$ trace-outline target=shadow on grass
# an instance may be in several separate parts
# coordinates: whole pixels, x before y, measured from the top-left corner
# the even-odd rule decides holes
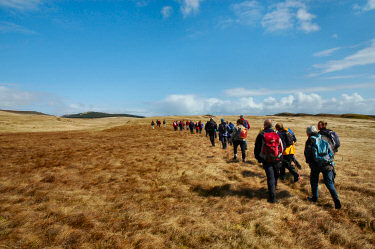
[[[245,177],[256,177],[263,178],[265,175],[266,174],[262,174],[254,172],[248,170],[244,170],[243,172],[242,170],[242,176]]]
[[[247,160],[244,162],[243,163],[241,158],[235,159],[231,158],[233,159],[229,159],[225,161],[229,164],[236,163],[241,163],[245,165],[245,164],[256,165],[257,165],[254,161],[250,160]]]
[[[265,199],[269,198],[268,197],[267,189],[263,187],[259,189],[245,188],[241,188],[237,190],[231,189],[231,185],[229,184],[224,184],[226,185],[216,186],[212,188],[203,188],[203,187],[199,185],[192,188],[193,191],[198,193],[201,196],[207,197],[211,196],[216,197],[237,196],[249,198]],[[280,199],[290,197],[290,193],[287,191],[283,190],[283,191],[277,193],[277,197]]]

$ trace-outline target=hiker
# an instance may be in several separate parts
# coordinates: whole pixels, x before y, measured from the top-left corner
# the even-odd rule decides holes
[[[180,131],[183,131],[184,129],[184,122],[182,121],[180,121],[179,124]]]
[[[152,120],[151,125],[153,130],[155,127],[155,122]]]
[[[240,118],[243,122],[244,127],[249,130],[250,129],[250,125],[248,121],[244,119],[243,115],[240,115]],[[245,140],[245,145],[246,145],[245,149],[247,150],[247,140]]]
[[[228,143],[231,145],[233,145],[232,140],[232,136],[234,129],[234,125],[231,121],[228,126]]]
[[[189,131],[189,123],[190,123],[188,119],[186,122],[186,130]]]
[[[208,136],[208,132],[207,128],[210,121],[208,120],[206,123],[205,127],[206,137]]]
[[[223,118],[222,118],[218,128],[219,134],[219,139],[222,143],[222,148],[225,149],[227,148],[227,144],[228,130],[228,126],[224,120]]]
[[[294,162],[295,166],[299,169],[303,169],[302,168],[300,164],[297,160],[295,156],[296,155],[293,155],[292,162]],[[297,140],[297,139],[295,135],[291,129],[289,128],[288,127],[288,131],[293,137],[293,139],[296,144]]]
[[[199,133],[201,134],[204,127],[204,126],[203,122],[199,121],[200,126]]]
[[[157,125],[160,129],[161,127],[161,121],[159,120],[157,120]]]
[[[293,137],[288,130],[288,129],[284,128],[282,123],[277,123],[275,127],[278,132],[277,132],[282,141],[284,150],[282,154],[282,163],[280,169],[280,174],[279,176],[281,180],[284,180],[285,176],[285,169],[288,169],[291,174],[292,174],[294,178],[294,182],[295,182],[299,181],[300,177],[298,173],[294,167],[291,163],[293,159],[295,152],[295,141]]]
[[[173,125],[174,131],[177,131],[178,127],[178,125],[176,121],[173,121]]]
[[[277,185],[278,175],[283,148],[283,144],[281,139],[277,133],[272,128],[272,122],[269,118],[264,121],[264,130],[259,133],[256,139],[254,150],[254,155],[258,162],[263,164],[263,168],[265,171],[267,177],[267,181],[269,197],[268,202],[273,203],[277,203],[278,201],[276,198],[276,193],[275,193]]]
[[[199,128],[200,126],[198,120],[195,124],[196,134],[199,134]]]
[[[319,176],[321,172],[323,175],[324,182],[332,197],[335,205],[335,209],[341,209],[341,204],[337,192],[334,186],[334,176],[333,178],[334,161],[333,163],[334,154],[328,142],[324,140],[317,130],[315,126],[308,126],[306,131],[308,138],[305,145],[305,150],[304,152],[306,160],[306,163],[308,163],[311,170],[310,175],[310,182],[312,193],[312,197],[308,197],[308,200],[312,202],[318,202],[318,192]]]
[[[210,120],[208,124],[206,125],[207,131],[209,135],[212,146],[215,146],[215,139],[217,135],[216,134],[217,129],[217,125],[215,121],[211,118],[210,119]]]
[[[195,133],[194,132],[195,125],[193,121],[190,121],[189,124],[189,126],[191,134]]]
[[[319,121],[318,124],[319,133],[322,137],[325,140],[329,143],[334,154],[337,152],[338,152],[338,148],[341,146],[340,141],[338,135],[333,131],[329,129],[327,129],[327,122],[321,121]]]
[[[166,128],[166,122],[167,121],[163,120],[163,127]]]
[[[234,128],[232,139],[234,152],[234,156],[233,160],[237,160],[237,150],[238,146],[240,146],[242,154],[242,162],[245,162],[246,154],[246,150],[245,143],[247,136],[247,130],[244,126],[243,120],[239,119],[237,121],[237,126],[235,127]]]

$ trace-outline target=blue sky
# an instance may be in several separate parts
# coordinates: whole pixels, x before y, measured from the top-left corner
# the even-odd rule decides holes
[[[272,114],[280,112],[338,113],[354,113],[375,114],[375,0],[292,0],[276,1],[194,0],[68,0],[0,0],[0,109],[35,110],[57,115],[88,111],[97,111],[151,115],[193,114]]]

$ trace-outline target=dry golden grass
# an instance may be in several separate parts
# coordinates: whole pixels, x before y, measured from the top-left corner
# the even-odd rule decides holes
[[[225,151],[219,146],[212,148],[204,134],[200,135],[172,131],[172,127],[151,130],[150,119],[133,120],[125,125],[102,130],[19,133],[1,133],[0,139],[0,248],[362,248],[374,248],[375,244],[375,204],[374,161],[375,121],[328,118],[328,123],[340,136],[342,143],[337,159],[337,171],[336,186],[343,205],[341,210],[335,210],[330,196],[324,185],[320,183],[320,202],[314,205],[305,200],[310,193],[308,166],[303,163],[303,182],[294,184],[288,181],[279,184],[278,197],[282,203],[274,205],[267,203],[266,177],[263,169],[255,162],[253,154],[254,139],[262,125],[264,117],[247,117],[252,126],[248,141],[249,145],[248,158],[246,164],[229,161],[233,157],[232,146]],[[305,127],[318,121],[310,117],[274,117],[297,132],[297,157],[302,164],[305,138]],[[237,117],[225,117],[233,122]],[[207,120],[197,116],[192,119]],[[175,117],[168,117],[169,124]],[[90,129],[97,124],[90,124]]]

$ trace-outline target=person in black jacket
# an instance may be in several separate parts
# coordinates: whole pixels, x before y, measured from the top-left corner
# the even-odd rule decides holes
[[[195,125],[193,121],[191,120],[189,123],[189,128],[192,135],[194,132]]]
[[[272,128],[272,120],[268,119],[264,121],[264,130],[259,133],[256,139],[254,150],[254,155],[258,162],[263,164],[264,169],[267,177],[267,181],[269,197],[268,202],[273,203],[277,203],[278,201],[276,198],[276,191],[278,176],[280,165],[280,161],[279,157],[280,157],[283,150],[282,142],[280,138],[277,134]],[[264,150],[265,138],[265,133],[273,133],[268,135],[273,135],[275,139],[275,143],[277,143],[278,147],[279,154],[277,158],[273,161],[267,161],[266,159],[267,157]]]
[[[211,118],[207,125],[206,124],[207,131],[209,135],[212,146],[215,146],[215,137],[217,136],[216,133],[217,129],[217,125],[215,121]]]
[[[319,176],[321,172],[323,175],[324,182],[330,193],[334,201],[336,210],[341,208],[341,203],[338,196],[337,192],[334,186],[334,179],[333,175],[334,163],[327,163],[323,165],[319,165],[317,161],[315,153],[317,149],[315,144],[317,139],[322,139],[320,134],[318,134],[317,129],[313,126],[308,126],[306,131],[308,138],[305,145],[305,150],[304,152],[306,161],[309,165],[311,170],[310,175],[310,183],[312,191],[312,197],[308,197],[308,200],[312,202],[318,202],[318,192]],[[330,147],[329,150],[329,154],[333,157],[333,153]]]

